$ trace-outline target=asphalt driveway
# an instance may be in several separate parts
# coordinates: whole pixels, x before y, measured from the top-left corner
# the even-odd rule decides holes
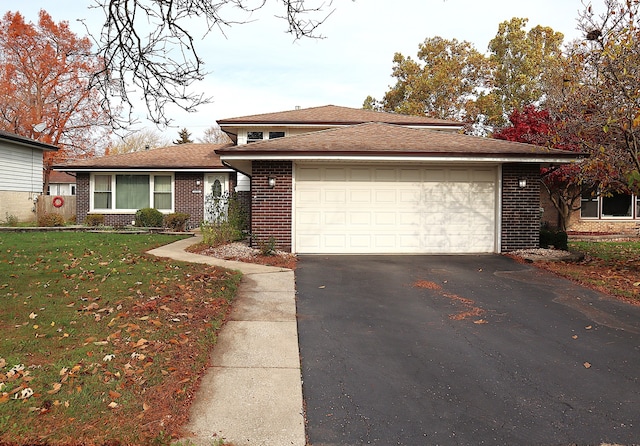
[[[597,444],[604,441],[625,444],[640,444],[640,308],[620,303],[528,265],[519,264],[501,255],[481,256],[300,256],[296,273],[298,324],[308,436],[311,445],[477,445],[481,444],[540,445]]]

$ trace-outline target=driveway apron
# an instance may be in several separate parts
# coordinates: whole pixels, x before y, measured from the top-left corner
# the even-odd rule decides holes
[[[308,437],[312,445],[396,444],[400,445],[499,444],[542,445],[618,443],[637,444],[640,440],[640,308],[624,304],[538,269],[498,255],[479,256],[300,256],[296,273],[298,325]]]

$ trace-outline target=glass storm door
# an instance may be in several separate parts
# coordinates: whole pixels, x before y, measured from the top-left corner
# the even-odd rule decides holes
[[[228,174],[205,174],[204,203],[204,217],[206,222],[213,223],[223,220],[226,216],[228,205],[228,200],[229,196],[228,189]]]

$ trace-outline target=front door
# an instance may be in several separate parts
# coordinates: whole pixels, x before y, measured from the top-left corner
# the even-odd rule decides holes
[[[204,193],[204,218],[206,222],[213,223],[223,220],[226,216],[228,204],[228,174],[205,174]]]

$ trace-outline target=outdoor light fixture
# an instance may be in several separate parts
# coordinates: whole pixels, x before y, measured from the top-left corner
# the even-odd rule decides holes
[[[274,177],[268,177],[268,187],[272,189],[273,188],[275,187],[276,183],[276,178]]]
[[[199,180],[197,180],[196,183],[197,186],[200,186],[201,185],[201,181]]]
[[[521,188],[525,188],[527,184],[526,178],[521,178],[519,179],[518,180],[518,186]]]

